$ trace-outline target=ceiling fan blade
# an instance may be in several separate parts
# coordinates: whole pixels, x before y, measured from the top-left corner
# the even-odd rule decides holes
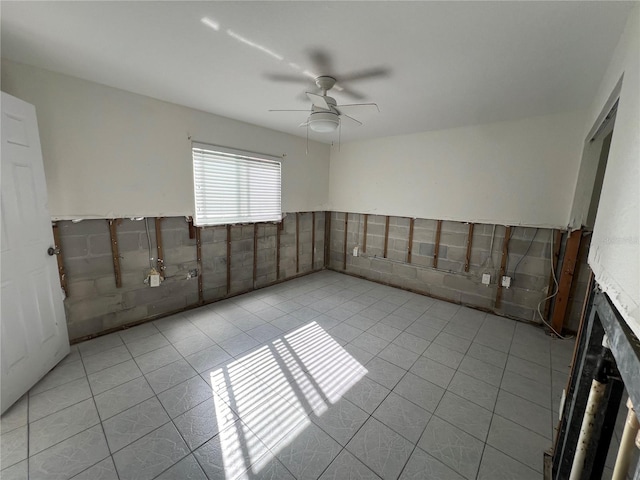
[[[348,82],[357,80],[361,80],[380,77],[385,77],[389,76],[390,72],[389,68],[383,67],[376,67],[353,72],[349,74],[344,75],[340,75],[339,80],[343,82]]]
[[[338,82],[334,88],[341,93],[342,93],[350,97],[355,100],[364,100],[366,97],[357,91],[351,88],[345,86]]]
[[[361,122],[350,116],[345,114],[341,114],[343,115],[340,115],[340,119],[348,119],[353,122],[358,126],[364,125]]]
[[[304,109],[306,110],[290,109],[270,109],[267,111],[272,112],[305,112],[310,113],[311,111],[312,110]]]
[[[301,75],[280,74],[276,73],[268,73],[264,75],[268,79],[274,81],[288,82],[299,83],[308,83],[311,81],[308,77]]]
[[[325,51],[319,48],[309,51],[309,57],[316,71],[324,75],[331,75],[333,70],[332,69],[332,61],[330,55]]]
[[[310,99],[314,106],[326,110],[330,110],[329,104],[327,102],[325,98],[321,95],[313,94],[315,93],[306,92],[307,97]]]
[[[371,112],[375,110],[376,112],[380,112],[378,105],[374,103],[362,103],[360,104],[353,104],[337,105],[336,107],[340,113],[345,114],[348,112],[352,113],[357,112],[362,112],[364,111]]]

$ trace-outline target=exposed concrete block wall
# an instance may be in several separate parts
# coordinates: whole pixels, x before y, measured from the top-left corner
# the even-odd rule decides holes
[[[160,287],[152,288],[143,283],[151,267],[156,267],[157,252],[156,245],[155,218],[147,218],[149,236],[144,221],[124,219],[117,225],[117,239],[119,249],[122,287],[116,287],[108,221],[104,219],[78,222],[58,221],[68,292],[65,305],[70,340],[78,339],[197,305],[199,301],[198,278],[189,274],[198,269],[196,240],[189,238],[189,227],[185,217],[162,218],[161,229],[165,270],[165,278]],[[315,245],[311,246],[313,213],[298,213],[298,267],[296,271],[296,213],[286,215],[281,226],[276,224],[257,224],[256,273],[254,286],[254,225],[234,225],[230,227],[230,286],[227,294],[227,226],[201,228],[202,271],[203,297],[206,303],[272,284],[277,281],[323,268],[325,212],[316,212]],[[277,235],[280,227],[280,276],[277,275]],[[312,266],[311,253],[314,247],[316,251]]]
[[[433,266],[437,221],[429,219],[415,219],[411,263],[407,263],[410,219],[402,217],[389,217],[389,230],[387,244],[387,258],[383,258],[386,226],[386,216],[368,215],[366,249],[357,257],[353,257],[353,248],[357,245],[364,248],[364,214],[348,213],[346,271],[369,279],[443,298],[458,303],[491,310],[497,313],[540,323],[537,306],[549,293],[551,242],[552,231],[548,229],[524,227],[512,227],[506,274],[512,278],[511,288],[503,288],[501,305],[496,309],[497,284],[506,227],[501,225],[475,224],[468,272],[464,271],[469,227],[467,223],[442,221],[437,270]],[[331,222],[331,243],[330,268],[344,272],[344,240],[345,212],[333,212]],[[487,286],[481,283],[482,273],[491,273],[491,285]]]

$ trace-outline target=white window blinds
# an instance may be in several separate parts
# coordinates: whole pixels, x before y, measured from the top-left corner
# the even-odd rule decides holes
[[[208,145],[194,143],[192,148],[195,201],[195,224],[200,226],[241,223],[280,221],[282,217],[281,208],[281,163],[273,157]]]

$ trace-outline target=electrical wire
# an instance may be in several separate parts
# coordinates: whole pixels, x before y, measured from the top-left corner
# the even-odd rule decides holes
[[[515,281],[516,277],[516,272],[518,267],[522,261],[528,254],[530,250],[534,240],[537,235],[538,231],[538,228],[536,228],[533,236],[531,240],[527,249],[524,254],[517,263],[514,269],[512,276],[514,281]]]
[[[563,336],[554,329],[553,326],[546,321],[540,310],[540,305],[550,299],[554,297],[558,294],[559,290],[559,283],[558,283],[554,267],[553,255],[554,247],[554,233],[551,229],[551,272],[554,283],[555,289],[554,293],[553,293],[540,301],[537,306],[537,311],[543,324],[547,326],[556,336],[562,339],[568,339],[575,338],[572,336]]]
[[[489,254],[482,266],[484,268],[485,274],[487,270],[494,270],[493,257],[493,251],[495,236],[496,226],[494,223],[491,236],[491,241],[489,249]]]
[[[144,220],[145,222],[145,228],[148,242],[149,262],[150,268],[152,269],[154,268],[153,264],[152,253],[152,249],[150,233],[148,224],[148,220],[145,216]]]

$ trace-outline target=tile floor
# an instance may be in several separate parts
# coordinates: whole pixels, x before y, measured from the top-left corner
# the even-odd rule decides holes
[[[235,298],[99,338],[72,347],[72,353],[1,418],[1,478],[5,479],[112,479],[378,479],[542,479],[542,452],[551,445],[553,426],[572,351],[572,342],[550,339],[539,328],[333,272],[324,271]]]

